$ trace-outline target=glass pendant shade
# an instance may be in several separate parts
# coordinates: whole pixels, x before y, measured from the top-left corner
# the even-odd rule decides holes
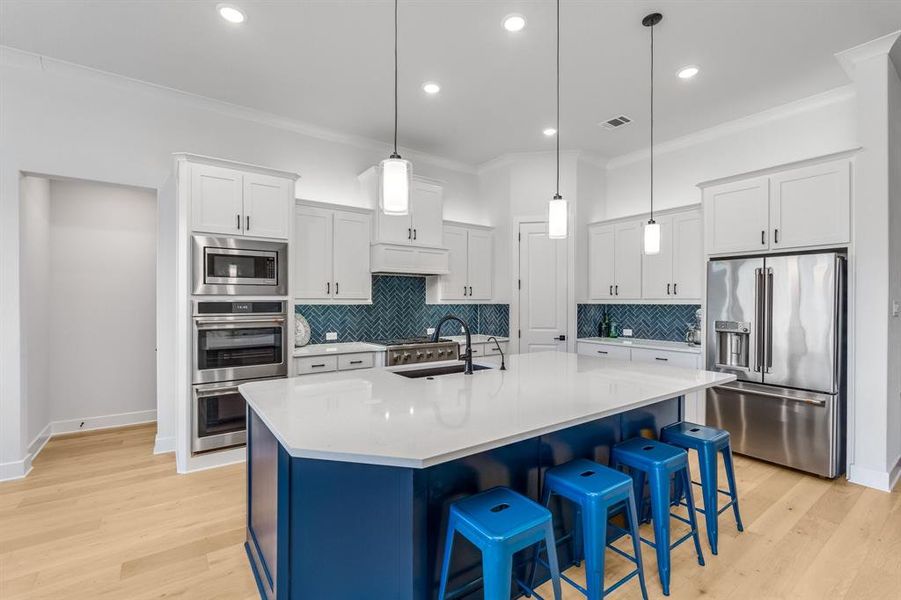
[[[644,232],[644,251],[646,255],[657,255],[660,251],[660,242],[661,238],[660,225],[652,220],[645,225]]]
[[[567,201],[563,199],[560,195],[555,195],[553,199],[548,202],[548,237],[551,239],[565,239],[567,236],[568,220],[568,210]]]
[[[385,215],[409,215],[412,164],[396,155],[381,161],[380,166],[379,196],[380,208]]]

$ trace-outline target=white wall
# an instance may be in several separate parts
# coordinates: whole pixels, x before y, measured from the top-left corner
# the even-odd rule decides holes
[[[21,221],[22,233],[20,245],[22,315],[22,385],[27,402],[24,406],[21,433],[23,441],[31,446],[30,451],[36,450],[43,440],[38,439],[50,421],[50,330],[49,317],[51,310],[51,271],[50,238],[51,194],[50,183],[47,179],[33,176],[26,176],[21,179]]]
[[[50,185],[50,363],[51,421],[61,421],[151,411],[156,411],[156,296],[156,193],[145,189],[81,181],[53,180]]]
[[[698,203],[702,200],[698,183],[849,149],[857,145],[854,92],[852,88],[840,88],[831,92],[789,104],[682,138],[659,144],[655,150],[655,209],[664,209]],[[614,218],[647,212],[649,208],[649,154],[646,150],[612,159],[608,162],[604,218]]]
[[[347,205],[362,205],[355,176],[390,153],[386,145],[323,131],[261,113],[133,81],[0,47],[0,144],[0,215],[0,377],[0,465],[21,460],[28,442],[20,429],[20,409],[27,400],[22,394],[23,366],[20,360],[21,339],[19,287],[19,172],[27,172],[158,189],[171,173],[173,152],[191,152],[302,173],[296,189],[298,197]],[[478,199],[478,181],[473,168],[400,149],[402,154],[413,161],[416,174],[445,181],[445,218],[492,225],[492,208]]]
[[[888,75],[889,163],[889,311],[893,302],[901,304],[901,79],[898,74],[901,69],[901,45],[896,43]],[[889,316],[888,331],[888,430],[887,467],[897,469],[901,459],[901,316]]]

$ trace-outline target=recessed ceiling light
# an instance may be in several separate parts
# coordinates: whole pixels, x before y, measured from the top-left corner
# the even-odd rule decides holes
[[[503,27],[510,32],[518,32],[524,29],[526,22],[525,17],[519,14],[510,14],[505,17],[503,21]]]
[[[217,10],[222,18],[231,23],[237,24],[242,23],[246,20],[246,16],[240,9],[233,5],[229,4],[217,4]]]
[[[422,86],[423,91],[428,94],[431,95],[437,94],[440,90],[440,85],[435,82],[425,82]]]
[[[677,76],[681,79],[690,79],[697,75],[699,71],[699,67],[693,66],[687,66],[681,69],[677,72]]]
[[[557,133],[556,129],[552,128],[546,128],[542,131],[544,135],[549,137],[553,136]]]

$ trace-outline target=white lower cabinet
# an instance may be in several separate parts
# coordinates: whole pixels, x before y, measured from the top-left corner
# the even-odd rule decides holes
[[[363,369],[384,366],[384,352],[358,352],[339,354],[294,357],[294,371],[297,376],[328,372]]]
[[[648,348],[631,348],[621,344],[609,344],[594,342],[577,341],[577,352],[582,355],[653,364],[658,364],[691,369],[702,369],[702,354],[698,353]],[[691,422],[699,424],[705,424],[705,415],[706,403],[704,394],[699,392],[686,394],[684,402],[685,420]]]
[[[317,373],[334,371],[338,370],[338,356],[313,356],[309,357],[295,358],[295,370],[296,374],[301,375]]]

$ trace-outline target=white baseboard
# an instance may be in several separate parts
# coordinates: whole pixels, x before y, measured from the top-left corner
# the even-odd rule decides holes
[[[158,434],[155,439],[154,450],[154,454],[162,454],[175,452],[175,440],[174,436],[161,437]]]
[[[25,478],[31,470],[31,465],[33,461],[51,438],[56,435],[75,432],[105,429],[152,422],[156,422],[156,410],[148,410],[102,416],[57,421],[49,422],[29,445],[26,456],[19,461],[0,463],[0,481],[5,481]],[[171,444],[174,450],[174,439]]]
[[[126,413],[55,421],[51,423],[53,435],[83,431],[88,431],[133,425],[157,421],[157,410],[147,410]]]
[[[245,462],[246,458],[246,447],[239,447],[215,452],[211,452],[188,457],[187,468],[177,472],[184,474],[216,468],[238,463]]]
[[[893,468],[888,471],[882,471],[859,466],[853,464],[849,466],[848,473],[848,479],[853,483],[861,485],[889,493],[898,480],[901,475],[901,456]]]

